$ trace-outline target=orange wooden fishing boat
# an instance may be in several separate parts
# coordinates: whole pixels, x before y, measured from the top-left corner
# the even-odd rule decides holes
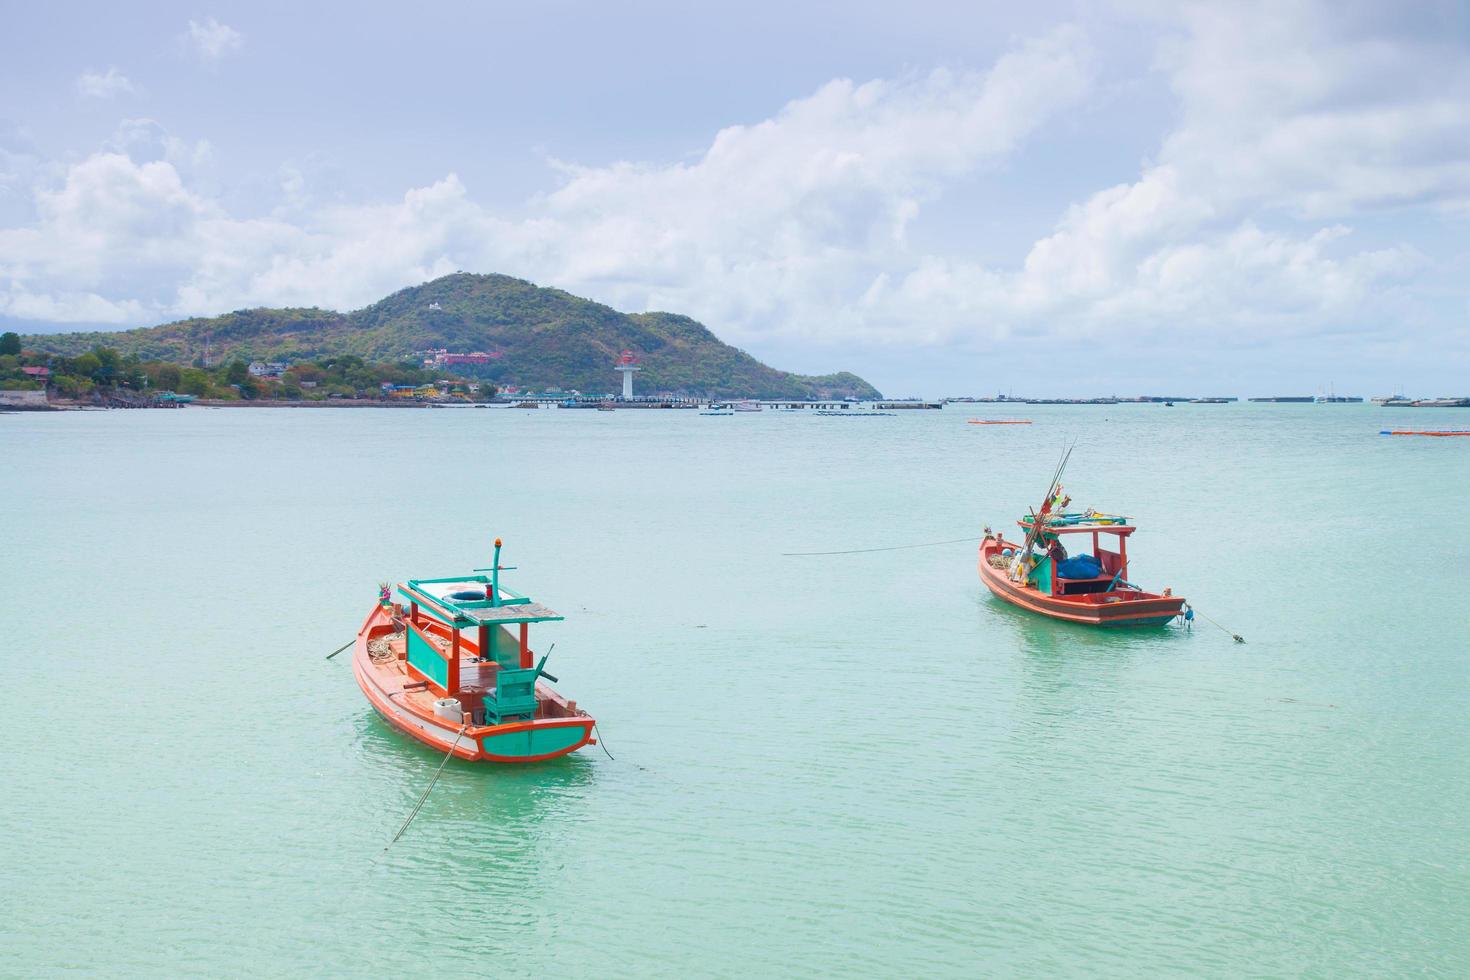
[[[1057,561],[1053,555],[1028,553],[1024,543],[1010,542],[987,528],[979,550],[979,572],[982,582],[997,597],[1019,607],[1047,617],[1095,626],[1138,626],[1163,625],[1183,613],[1185,599],[1171,594],[1170,589],[1156,595],[1128,582],[1127,537],[1136,530],[1135,526],[1115,524],[1096,525],[1079,524],[1043,532],[1047,535],[1091,534],[1096,564],[1076,572],[1068,568],[1068,560]],[[1117,537],[1117,552],[1102,547],[1100,539],[1103,534]],[[1095,569],[1097,574],[1084,574]]]
[[[501,541],[496,539],[494,562],[488,575],[476,574],[434,579],[412,579],[396,587],[405,603],[394,603],[385,585],[356,638],[353,662],[354,677],[373,708],[393,727],[441,752],[471,761],[534,762],[564,755],[594,742],[594,718],[541,680],[558,680],[545,671],[546,654],[537,661],[528,641],[530,624],[563,620],[563,616],[499,584]]]
[[[979,550],[979,578],[996,597],[1029,611],[1055,619],[1095,626],[1148,626],[1165,624],[1177,616],[1193,617],[1185,601],[1166,588],[1162,593],[1148,592],[1128,581],[1127,539],[1136,529],[1126,517],[1093,511],[1066,513],[1070,498],[1058,482],[1072,452],[1069,448],[1056,469],[1041,507],[1017,522],[1026,534],[1022,542],[1009,542],[987,526]],[[1092,553],[1069,556],[1061,541],[1077,535],[1090,535]],[[1115,537],[1117,550],[1103,548],[1103,535]]]

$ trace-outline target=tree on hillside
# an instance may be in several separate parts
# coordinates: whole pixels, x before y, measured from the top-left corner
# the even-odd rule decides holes
[[[94,348],[92,353],[96,356],[100,365],[99,371],[94,374],[93,380],[99,384],[108,385],[112,384],[117,377],[122,366],[122,357],[116,349],[98,346]]]
[[[95,352],[88,352],[80,355],[63,363],[62,374],[83,377],[91,381],[96,381],[103,371],[103,364]]]
[[[198,368],[189,368],[181,372],[180,383],[174,388],[176,392],[202,396],[208,395],[210,391],[210,378],[207,372]]]
[[[226,384],[238,387],[241,397],[248,400],[258,397],[261,393],[261,384],[256,378],[249,374],[248,365],[243,360],[233,359],[226,366],[224,371]]]
[[[229,362],[225,370],[225,380],[227,384],[236,385],[243,385],[249,380],[248,366],[244,361],[236,359]]]
[[[11,330],[0,334],[0,355],[18,355],[21,351],[21,345],[19,335]]]

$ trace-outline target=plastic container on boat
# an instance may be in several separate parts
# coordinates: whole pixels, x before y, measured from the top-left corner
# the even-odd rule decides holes
[[[434,713],[440,717],[458,723],[462,721],[463,713],[461,702],[454,698],[445,698],[434,701]]]

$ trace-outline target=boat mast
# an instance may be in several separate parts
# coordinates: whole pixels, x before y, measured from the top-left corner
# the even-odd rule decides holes
[[[500,568],[500,557],[502,546],[502,539],[496,537],[494,544],[494,553],[491,572],[490,601],[492,607],[498,607],[500,603],[498,585],[498,575]]]
[[[1076,443],[1075,441],[1068,447],[1055,470],[1040,509],[1033,513],[1032,524],[1027,533],[1024,545],[1018,552],[1010,570],[1010,576],[1013,581],[1020,581],[1022,564],[1025,558],[1029,555],[1039,535],[1045,509],[1057,492],[1059,481]]]

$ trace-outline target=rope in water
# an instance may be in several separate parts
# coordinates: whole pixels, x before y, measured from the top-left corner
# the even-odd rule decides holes
[[[1232,637],[1235,642],[1244,644],[1246,642],[1243,637],[1235,633],[1216,621],[1195,609],[1191,606],[1186,604],[1186,622],[1196,614]]]
[[[789,553],[782,553],[782,556],[792,557],[807,556],[827,556],[905,550],[945,545],[959,543],[970,543],[980,541],[984,538],[976,537],[967,538],[908,545],[850,550],[815,552]]]
[[[616,761],[605,744],[605,740],[601,735],[597,722],[594,721],[594,732],[597,736],[599,745],[611,761]]]
[[[397,832],[384,849],[384,853],[401,838],[420,811],[438,780],[460,738],[469,726],[465,725],[459,731],[452,742],[449,750],[440,764],[433,777],[412,811]]]

